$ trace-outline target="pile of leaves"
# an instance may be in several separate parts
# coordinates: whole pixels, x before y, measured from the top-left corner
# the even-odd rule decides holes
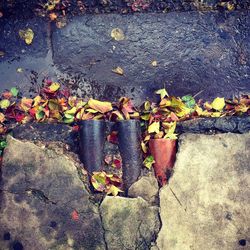
[[[135,107],[130,99],[126,97],[122,97],[116,102],[101,101],[93,99],[87,100],[70,95],[69,90],[62,87],[60,83],[45,80],[41,89],[37,96],[33,98],[22,97],[18,89],[14,87],[9,90],[2,93],[0,101],[0,134],[1,138],[0,145],[1,154],[6,145],[5,136],[8,131],[11,124],[32,122],[30,121],[54,123],[57,122],[69,124],[75,126],[79,120],[102,120],[113,121],[135,119],[140,120],[143,132],[143,139],[141,143],[145,158],[144,163],[145,167],[150,169],[154,161],[148,149],[148,143],[151,138],[177,139],[177,134],[175,133],[176,123],[183,120],[192,119],[199,117],[219,117],[237,115],[250,115],[250,95],[245,95],[231,100],[218,97],[211,102],[205,102],[201,100],[196,101],[193,96],[189,95],[181,97],[170,96],[164,88],[155,92],[159,95],[159,100],[157,103],[147,100],[139,107]],[[121,191],[121,180],[118,176],[105,173],[106,172],[93,173],[92,180],[93,187],[98,191],[102,191],[116,195]],[[113,131],[108,137],[108,142],[117,143],[117,132]],[[115,167],[121,166],[121,161],[116,159]]]

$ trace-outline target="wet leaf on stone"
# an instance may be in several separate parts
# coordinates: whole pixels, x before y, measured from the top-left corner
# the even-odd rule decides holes
[[[112,28],[111,35],[111,36],[114,40],[119,41],[124,40],[125,38],[125,36],[123,30],[119,28],[114,28],[113,30]]]
[[[117,67],[113,69],[112,68],[112,72],[113,72],[119,75],[124,75],[124,70],[122,68],[118,66],[119,67]]]
[[[34,33],[32,29],[29,28],[25,30],[19,30],[19,36],[24,40],[26,44],[30,45],[32,42],[34,37]]]
[[[156,60],[155,60],[151,62],[151,64],[153,67],[157,67],[158,64]]]
[[[79,220],[79,214],[75,209],[71,214],[71,216],[72,220],[77,221]]]

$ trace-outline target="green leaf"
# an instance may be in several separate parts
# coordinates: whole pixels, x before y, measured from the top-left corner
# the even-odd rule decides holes
[[[0,144],[0,150],[2,150],[7,146],[7,142],[5,141],[1,141]]]
[[[151,154],[150,156],[146,157],[144,161],[143,162],[144,166],[149,169],[151,169],[152,165],[155,163],[154,158]]]
[[[19,91],[16,87],[12,87],[10,90],[10,91],[15,98],[18,94],[19,92]]]
[[[196,102],[194,98],[190,95],[186,95],[182,97],[182,100],[188,108],[194,108],[196,104]]]

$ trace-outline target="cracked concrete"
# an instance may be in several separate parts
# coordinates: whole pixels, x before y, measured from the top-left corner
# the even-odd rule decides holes
[[[249,185],[249,133],[241,134],[234,134],[227,133],[212,135],[188,134],[180,135],[179,148],[173,175],[168,185],[160,189],[159,204],[157,182],[152,175],[144,176],[133,185],[129,193],[133,198],[107,196],[102,200],[89,192],[85,185],[84,174],[78,175],[81,167],[76,159],[67,153],[56,148],[52,149],[40,144],[36,145],[32,142],[19,140],[9,137],[7,147],[5,151],[0,183],[0,250],[6,250],[13,249],[15,244],[20,244],[26,249],[34,250],[41,249],[63,250],[67,249],[98,250],[130,250],[134,249],[169,250],[200,250],[205,244],[210,249],[235,249],[240,250],[249,248]],[[79,219],[72,219],[72,213],[75,209],[78,213]],[[67,134],[67,128],[63,129],[59,126],[60,131]]]
[[[249,232],[250,196],[250,170],[249,166],[250,154],[249,148],[250,144],[250,134],[229,134],[206,135],[194,134],[184,134],[180,137],[179,144],[179,149],[173,175],[168,185],[164,187],[160,190],[160,214],[162,222],[162,227],[158,236],[157,245],[160,250],[192,250],[209,249],[214,250],[249,249],[250,245]]]

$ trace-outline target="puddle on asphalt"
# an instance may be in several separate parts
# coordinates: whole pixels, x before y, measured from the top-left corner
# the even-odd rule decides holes
[[[0,62],[0,91],[11,88],[11,87],[16,86],[20,88],[24,94],[28,95],[31,94],[37,90],[44,79],[48,77],[53,80],[56,80],[56,70],[53,64],[52,57],[52,53],[53,52],[49,51],[46,57],[42,57],[38,58],[29,56],[23,56],[17,57],[7,60]]]

